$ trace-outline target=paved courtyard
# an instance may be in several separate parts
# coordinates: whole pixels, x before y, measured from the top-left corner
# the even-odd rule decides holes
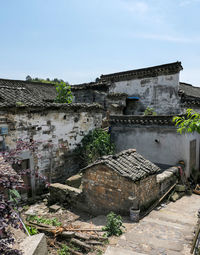
[[[133,224],[131,230],[122,235],[118,241],[117,245],[113,246],[110,245],[106,250],[105,255],[179,255],[177,254],[189,255],[190,253],[191,241],[192,243],[194,227],[197,221],[197,212],[200,207],[200,196],[194,194],[190,197],[186,196],[177,201],[178,202],[168,204],[167,206],[158,211],[154,210],[151,213],[138,223]]]

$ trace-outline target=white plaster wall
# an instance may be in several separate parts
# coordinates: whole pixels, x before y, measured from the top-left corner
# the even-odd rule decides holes
[[[171,114],[178,113],[180,110],[179,99],[178,95],[179,81],[179,73],[171,75],[163,75],[155,77],[148,78],[142,79],[136,79],[124,81],[114,82],[108,91],[111,93],[126,93],[130,96],[138,96],[143,104],[145,109],[148,106],[154,108],[158,114]]]
[[[45,113],[26,113],[10,114],[6,114],[7,119],[12,123],[12,128],[10,128],[9,133],[5,138],[6,145],[11,149],[16,147],[16,140],[21,139],[24,141],[28,141],[32,139],[38,144],[38,148],[36,152],[35,165],[35,169],[38,169],[40,174],[47,175],[51,169],[55,177],[57,169],[64,168],[65,160],[65,154],[73,150],[80,142],[84,136],[86,134],[91,130],[100,127],[102,122],[102,113],[97,111],[91,111],[73,112],[74,111],[67,112],[49,111]],[[70,168],[68,169],[63,169],[63,174],[71,171]]]
[[[196,133],[183,135],[177,134],[175,128],[153,127],[140,127],[128,128],[128,127],[121,129],[122,128],[112,127],[112,136],[116,145],[117,152],[127,149],[131,148],[135,148],[138,152],[146,158],[155,163],[163,164],[172,166],[177,164],[179,160],[184,160],[186,167],[186,173],[188,177],[190,173],[189,165],[190,155],[190,141],[196,139],[196,169],[199,169],[199,141],[200,135]],[[155,142],[156,138],[160,142],[158,143]]]

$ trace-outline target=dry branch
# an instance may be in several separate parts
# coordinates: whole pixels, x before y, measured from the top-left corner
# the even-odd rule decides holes
[[[83,249],[87,251],[90,251],[91,249],[91,247],[87,244],[86,243],[81,241],[74,238],[72,238],[71,241],[71,243],[82,248]]]

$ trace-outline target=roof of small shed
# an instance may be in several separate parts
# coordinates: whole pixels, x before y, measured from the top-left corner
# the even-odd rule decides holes
[[[98,160],[94,163],[81,170],[84,171],[94,166],[102,164],[105,165],[117,173],[122,176],[130,179],[133,181],[137,181],[146,177],[150,175],[152,175],[160,171],[161,169],[150,161],[146,159],[138,153],[137,153],[135,149],[128,149],[130,150],[125,150],[115,155],[113,155],[105,156]]]

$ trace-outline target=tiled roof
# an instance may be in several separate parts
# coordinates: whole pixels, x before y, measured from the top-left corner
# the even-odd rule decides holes
[[[49,109],[47,108],[56,109],[89,109],[87,110],[94,109],[101,109],[102,107],[97,104],[76,104],[78,103],[70,104],[62,104],[54,103],[54,99],[56,98],[56,93],[55,84],[44,83],[30,82],[25,81],[13,80],[0,79],[0,108],[8,108],[15,107],[13,108],[23,109],[28,107],[30,108],[32,107],[40,109],[42,108]]]
[[[80,90],[89,89],[104,89],[108,87],[109,85],[109,83],[107,82],[98,81],[98,82],[83,83],[83,84],[76,85],[72,85],[71,88],[72,91]]]
[[[107,97],[112,98],[124,98],[128,97],[128,94],[124,93],[109,93],[107,96]]]
[[[55,85],[51,84],[38,83],[34,82],[29,82],[16,80],[12,80],[0,79],[0,107],[11,106],[15,106],[17,102],[19,104],[21,103],[27,106],[45,106],[46,102],[49,102],[54,100],[56,96],[56,92]]]
[[[18,186],[19,184],[23,184],[23,180],[21,178],[15,171],[8,162],[7,163],[1,155],[0,156],[0,185],[6,186],[6,183],[10,184],[10,181],[12,181],[13,186]]]
[[[104,156],[93,164],[90,165],[84,168],[82,171],[85,171],[90,168],[94,166],[102,164],[105,165],[117,173],[122,176],[130,179],[133,181],[137,181],[151,175],[158,173],[161,169],[157,166],[148,160],[147,161],[144,157],[137,153],[135,149],[130,149],[121,152],[115,155]]]
[[[110,116],[110,118],[109,120],[112,127],[112,124],[116,124],[135,125],[157,125],[162,126],[160,125],[165,125],[169,126],[174,125],[172,121],[173,117],[174,116],[163,116],[165,115],[159,116],[147,116],[137,115],[139,116],[133,115],[118,115],[114,116]]]
[[[119,81],[135,79],[151,77],[154,77],[160,75],[167,75],[174,74],[180,72],[183,68],[181,64],[181,62],[175,62],[173,63],[172,63],[156,66],[139,69],[132,70],[123,72],[119,72],[105,75],[101,75],[101,77],[100,77],[102,81],[108,81],[112,82]]]
[[[179,94],[182,96],[192,97],[196,98],[200,98],[200,87],[196,87],[191,85],[191,84],[180,82],[179,87]]]

